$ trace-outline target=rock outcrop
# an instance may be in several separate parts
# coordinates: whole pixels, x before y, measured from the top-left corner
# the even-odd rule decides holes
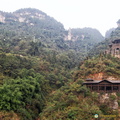
[[[109,107],[114,110],[117,110],[119,106],[118,103],[118,98],[116,94],[117,93],[105,93],[101,95],[100,93],[99,96],[100,104],[105,104],[103,103],[108,104]]]

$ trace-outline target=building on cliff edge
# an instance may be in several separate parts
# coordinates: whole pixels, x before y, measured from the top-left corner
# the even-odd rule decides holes
[[[106,50],[105,52],[106,54],[110,54],[115,57],[120,58],[120,39],[116,39],[113,41],[112,42],[109,46],[109,50]]]

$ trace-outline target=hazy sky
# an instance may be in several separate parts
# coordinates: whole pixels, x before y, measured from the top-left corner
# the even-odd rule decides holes
[[[113,27],[117,27],[117,25],[116,23],[119,18],[120,20],[120,0],[1,0],[0,5],[0,10],[3,11],[8,12],[12,12],[18,9],[22,8],[26,8],[30,7],[32,8],[36,8],[46,13],[50,16],[55,18],[55,19],[63,24],[66,29],[71,28],[77,28],[90,27],[98,29],[103,35],[105,34],[106,30],[107,30]]]

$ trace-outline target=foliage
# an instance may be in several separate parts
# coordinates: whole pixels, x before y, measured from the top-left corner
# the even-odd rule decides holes
[[[113,76],[117,78],[119,78],[120,76],[119,70],[119,66],[120,62],[118,58],[113,57],[109,55],[99,54],[101,55],[99,55],[95,57],[89,58],[87,59],[82,63],[81,64],[79,67],[78,71],[75,72],[75,79],[84,78],[85,78],[90,75],[92,74],[101,73],[101,72],[105,74],[107,76]]]
[[[19,115],[23,120],[32,120],[37,118],[40,113],[41,120],[55,120],[60,119],[67,120],[76,120],[80,118],[81,120],[88,119],[92,119],[94,114],[101,114],[101,110],[97,104],[97,95],[92,93],[84,86],[82,86],[83,80],[82,78],[78,77],[73,78],[73,72],[78,66],[79,62],[83,60],[87,55],[88,51],[92,49],[94,45],[103,40],[102,35],[97,30],[89,28],[77,29],[72,29],[72,34],[76,40],[74,41],[63,41],[67,35],[68,31],[65,30],[62,24],[58,22],[53,18],[49,16],[43,12],[35,9],[27,8],[29,9],[22,9],[18,10],[13,13],[0,12],[5,18],[4,23],[0,22],[0,109],[9,113],[12,111]],[[106,70],[109,74],[112,73],[119,74],[119,72],[116,73],[113,67],[114,66],[119,70],[119,63],[114,64],[113,61],[106,59],[102,62],[103,58],[105,57],[97,58],[98,59],[86,60],[78,73],[78,76],[87,75],[94,72],[93,67],[96,67],[96,72],[99,67],[101,71],[105,67],[100,65],[103,63],[109,66]],[[97,64],[97,60],[100,60],[99,64]],[[89,70],[86,70],[88,66]],[[117,61],[116,59],[113,60]]]
[[[66,32],[69,32],[65,30],[62,24],[58,22],[53,18],[49,16],[43,12],[36,9],[28,8],[25,9],[22,9],[18,10],[13,13],[9,13],[1,12],[1,13],[6,19],[5,18],[5,23],[1,24],[0,25],[0,52],[12,53],[21,55],[25,56],[29,55],[34,56],[45,57],[49,54],[54,54],[54,55],[59,61],[57,62],[63,62],[67,65],[64,66],[69,69],[74,68],[79,64],[79,61],[83,60],[87,55],[88,51],[97,43],[103,40],[104,39],[100,33],[95,29],[90,28],[76,29],[72,29],[72,33],[75,38],[77,37],[78,39],[74,41],[64,41],[66,35],[67,36]],[[85,37],[83,40],[81,37],[83,34]],[[62,57],[61,61],[59,59]],[[22,22],[21,20],[22,17]]]
[[[32,114],[28,117],[31,117],[29,118],[36,117],[35,115],[37,115],[43,108],[45,104],[46,99],[45,101],[46,96],[48,93],[49,86],[48,86],[47,82],[42,75],[36,74],[36,78],[30,77],[22,79],[19,78],[15,79],[10,79],[6,80],[4,84],[0,87],[0,109],[2,110],[6,110],[8,111],[12,110],[19,113],[21,112],[20,109],[24,109],[26,112],[30,112],[31,109]],[[44,84],[44,88],[43,86]],[[33,113],[33,117],[32,115]],[[26,115],[27,117],[27,114]]]
[[[114,101],[115,99],[116,101],[116,96],[114,95],[110,95],[110,100]]]
[[[67,120],[75,120],[92,119],[94,116],[94,114],[101,114],[101,111],[100,111],[98,106],[97,105],[90,97],[91,94],[90,93],[88,89],[82,86],[82,85],[75,82],[67,85],[58,90],[54,93],[51,96],[51,98],[49,102],[48,102],[46,107],[40,115],[40,118],[43,120],[49,120],[53,119],[54,120],[58,119]]]

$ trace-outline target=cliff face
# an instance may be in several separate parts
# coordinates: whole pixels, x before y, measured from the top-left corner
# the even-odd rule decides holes
[[[73,28],[71,29],[70,27],[69,29],[64,39],[64,40],[71,41],[82,41],[80,42],[87,41],[85,42],[89,41],[93,42],[91,43],[94,44],[100,42],[104,40],[104,38],[98,30],[90,28],[81,28],[83,29],[79,28]]]

